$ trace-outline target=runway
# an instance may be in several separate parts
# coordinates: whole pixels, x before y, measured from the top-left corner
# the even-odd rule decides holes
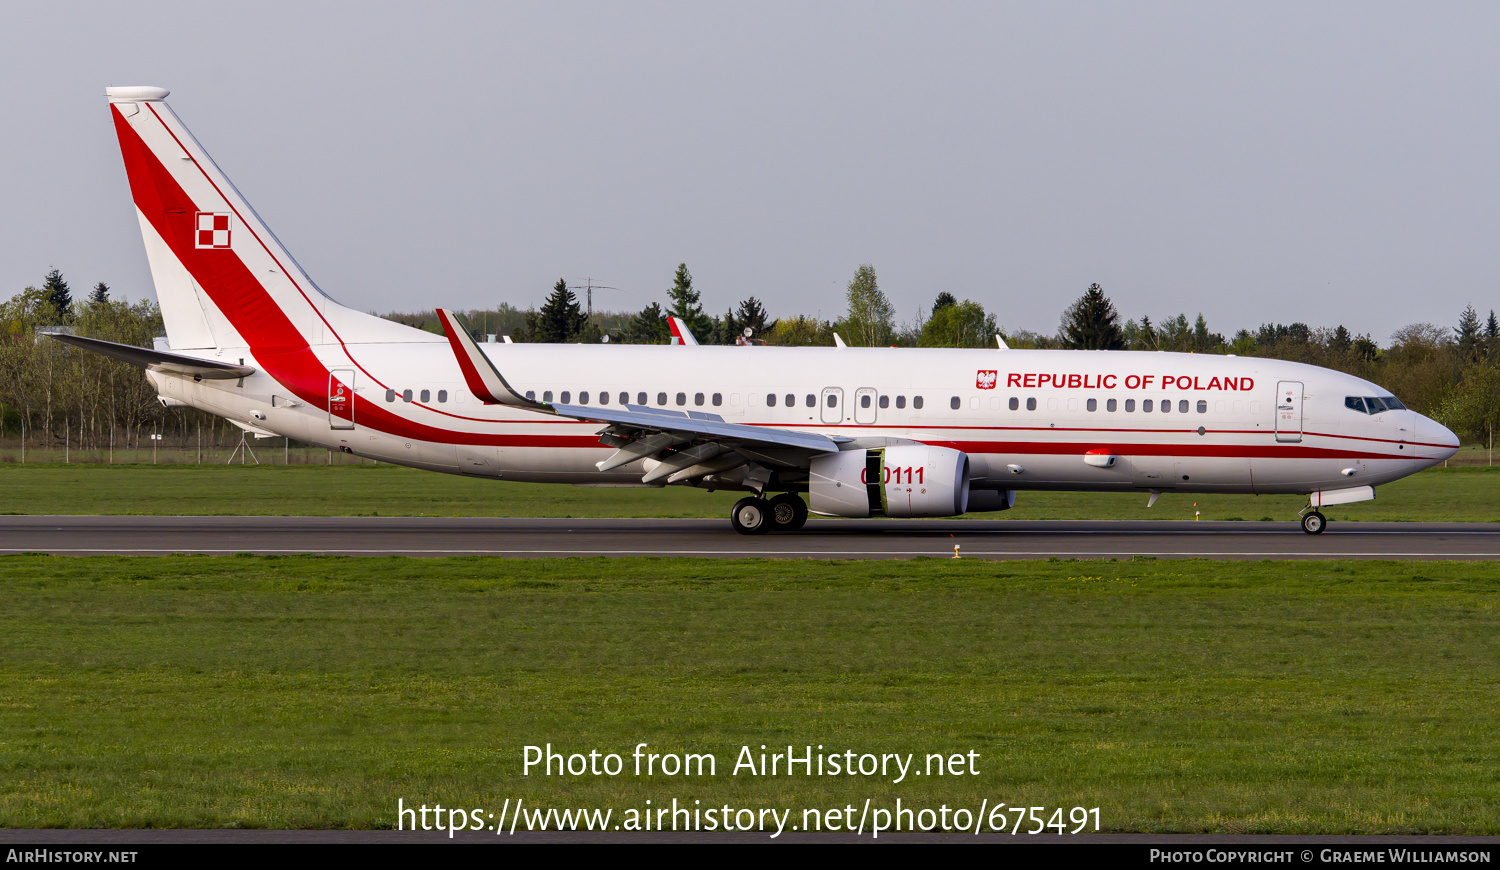
[[[1000,559],[1157,557],[1223,559],[1500,559],[1500,524],[1428,523],[1331,523],[1324,534],[1310,537],[1292,522],[988,521],[938,520],[811,520],[801,532],[751,537],[735,534],[725,519],[572,519],[341,517],[0,516],[0,554],[35,552],[63,555],[262,554],[319,554],[365,556],[488,556],[521,558],[607,556],[860,559],[951,557],[957,544],[964,558]]]

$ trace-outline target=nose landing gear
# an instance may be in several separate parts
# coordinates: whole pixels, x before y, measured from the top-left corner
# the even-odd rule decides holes
[[[1304,532],[1313,535],[1320,534],[1325,530],[1327,523],[1326,517],[1318,511],[1305,509],[1301,517],[1301,524]]]

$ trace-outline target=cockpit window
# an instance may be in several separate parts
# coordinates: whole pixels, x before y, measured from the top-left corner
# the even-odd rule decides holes
[[[1375,397],[1364,397],[1350,396],[1345,399],[1346,408],[1369,414],[1378,414],[1387,410],[1404,410],[1404,405],[1393,396]]]

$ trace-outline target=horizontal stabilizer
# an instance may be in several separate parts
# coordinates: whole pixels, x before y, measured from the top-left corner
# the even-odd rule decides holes
[[[79,336],[48,332],[49,337],[58,341],[153,371],[201,379],[238,379],[254,374],[257,368],[250,366],[233,364]]]

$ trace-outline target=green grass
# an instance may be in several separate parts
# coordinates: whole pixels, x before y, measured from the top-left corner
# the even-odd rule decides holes
[[[790,562],[622,559],[514,560],[299,557],[77,558],[0,556],[0,826],[382,827],[394,824],[396,801],[498,809],[508,797],[548,805],[643,806],[645,800],[796,809],[900,800],[906,805],[1099,806],[1105,829],[1141,831],[1500,834],[1500,608],[1500,565],[1453,563],[1260,563],[1158,562]],[[758,778],[728,775],[739,746],[765,743],[865,752],[979,752],[981,775],[954,779]],[[521,777],[521,747],[548,742],[567,752],[628,752],[639,741],[658,751],[713,752],[721,764],[716,778]]]
[[[711,493],[689,488],[600,488],[478,480],[391,466],[164,466],[0,464],[0,513],[25,514],[287,515],[352,516],[681,517],[725,517],[740,493]],[[1137,519],[1190,520],[1200,511],[1202,520],[1291,520],[1306,503],[1306,497],[1167,494],[1148,510],[1146,494],[1021,492],[1012,512],[972,515],[976,519]],[[1500,522],[1500,469],[1468,467],[1430,470],[1379,488],[1377,500],[1327,509],[1333,520]]]

